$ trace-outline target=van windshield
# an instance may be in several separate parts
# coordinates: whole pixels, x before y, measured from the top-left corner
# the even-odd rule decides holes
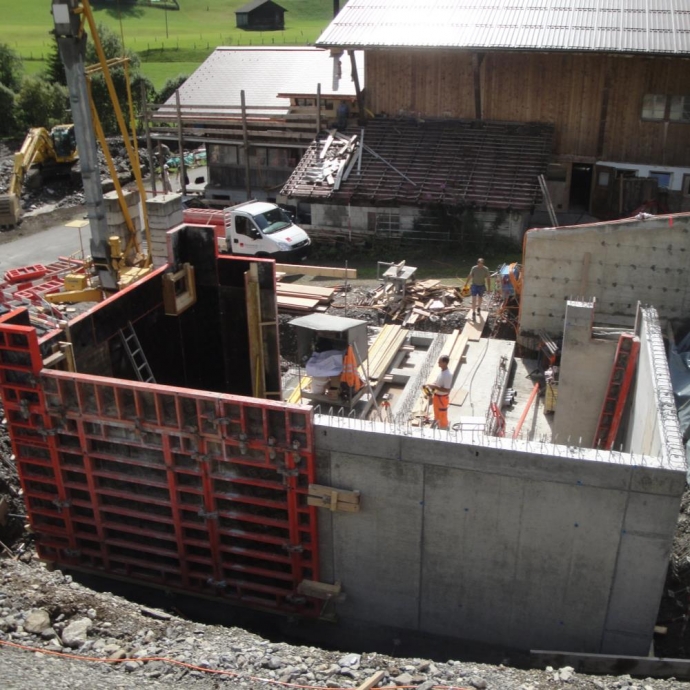
[[[290,218],[281,208],[277,207],[260,214],[254,215],[253,219],[264,235],[268,235],[284,229],[292,225]]]

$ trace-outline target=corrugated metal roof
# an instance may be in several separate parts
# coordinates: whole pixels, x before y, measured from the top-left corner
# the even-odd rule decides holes
[[[284,110],[269,112],[274,115],[287,113],[290,103],[288,97],[278,97],[278,94],[315,94],[320,82],[322,97],[337,96],[355,97],[355,89],[352,79],[349,59],[341,58],[341,78],[334,79],[333,59],[328,50],[311,47],[287,47],[218,47],[207,59],[185,82],[179,89],[181,107],[189,112],[190,106],[227,107],[240,105],[240,91],[244,89],[247,107],[252,109],[252,114],[259,114],[261,106],[283,106]],[[356,54],[360,84],[364,87],[364,55],[358,50]],[[166,105],[175,106],[174,96],[167,101]]]
[[[666,54],[690,54],[690,0],[350,0],[316,42],[316,46],[351,48],[423,47],[430,48],[538,50],[566,50]]]
[[[484,209],[530,210],[540,199],[538,176],[546,171],[551,151],[553,126],[539,123],[527,124],[483,121],[384,119],[372,119],[366,125],[361,167],[343,180],[338,190],[323,176],[324,161],[319,157],[328,135],[324,134],[314,141],[281,191],[281,195],[317,202],[395,204],[406,206],[425,206],[436,204]],[[343,133],[348,136],[361,135],[361,129],[352,129]],[[372,150],[389,164],[373,155]]]

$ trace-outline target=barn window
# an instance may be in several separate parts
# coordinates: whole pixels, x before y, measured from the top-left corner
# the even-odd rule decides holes
[[[642,119],[651,120],[663,120],[666,112],[666,95],[660,94],[646,94],[643,100]]]
[[[650,171],[649,175],[653,178],[657,179],[659,188],[664,189],[670,188],[672,176],[672,173],[657,171]]]
[[[671,96],[670,113],[668,118],[672,121],[690,122],[690,96]]]
[[[690,123],[690,96],[683,95],[646,94],[643,99],[642,114],[642,120],[682,122]]]

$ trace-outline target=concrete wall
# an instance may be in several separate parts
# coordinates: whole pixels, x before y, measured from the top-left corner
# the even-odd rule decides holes
[[[631,394],[632,402],[628,419],[625,447],[632,452],[659,456],[675,453],[683,445],[673,393],[672,385],[666,362],[666,352],[656,310],[652,308],[642,308],[639,315],[637,333],[640,338],[640,350],[636,378]]]
[[[382,424],[348,426],[347,420],[316,416],[317,482],[362,492],[360,513],[319,512],[319,525],[322,581],[341,581],[347,598],[338,608],[339,617],[514,647],[644,655],[648,652],[663,585],[681,495],[685,485],[684,463],[676,467],[653,458],[641,459],[586,450],[484,437],[464,443],[452,434],[420,439],[418,431],[385,429]]]
[[[690,306],[690,273],[687,268],[690,251],[690,214],[678,214],[674,216],[660,216],[643,221],[629,220],[553,229],[530,230],[525,236],[523,266],[525,271],[521,301],[520,332],[522,338],[543,329],[554,335],[560,334],[567,298],[597,298],[597,318],[605,320],[634,316],[637,302],[654,305],[662,318],[685,317]]]
[[[595,304],[591,302],[578,302],[568,301],[566,310],[558,388],[558,395],[553,428],[554,440],[560,443],[592,447],[617,348],[617,340],[593,338],[591,329],[595,313]]]

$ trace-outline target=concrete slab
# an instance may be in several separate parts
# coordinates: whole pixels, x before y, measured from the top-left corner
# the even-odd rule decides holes
[[[513,431],[517,426],[533,388],[537,378],[529,376],[539,370],[538,361],[534,359],[522,358],[515,358],[512,376],[509,381],[509,387],[516,391],[516,400],[514,406],[504,407],[502,411],[506,421],[506,435],[511,437]],[[531,408],[521,430],[520,437],[525,440],[542,440],[548,442],[553,440],[553,426],[554,414],[545,412],[545,399],[543,395],[538,395]]]
[[[451,425],[464,417],[484,417],[488,412],[491,400],[492,389],[498,372],[501,360],[504,356],[509,363],[513,357],[515,346],[515,342],[484,338],[474,342],[469,342],[466,352],[466,361],[462,363],[456,375],[453,385],[453,391],[462,388],[467,391],[467,395],[462,404],[452,405],[449,409],[449,420]]]

